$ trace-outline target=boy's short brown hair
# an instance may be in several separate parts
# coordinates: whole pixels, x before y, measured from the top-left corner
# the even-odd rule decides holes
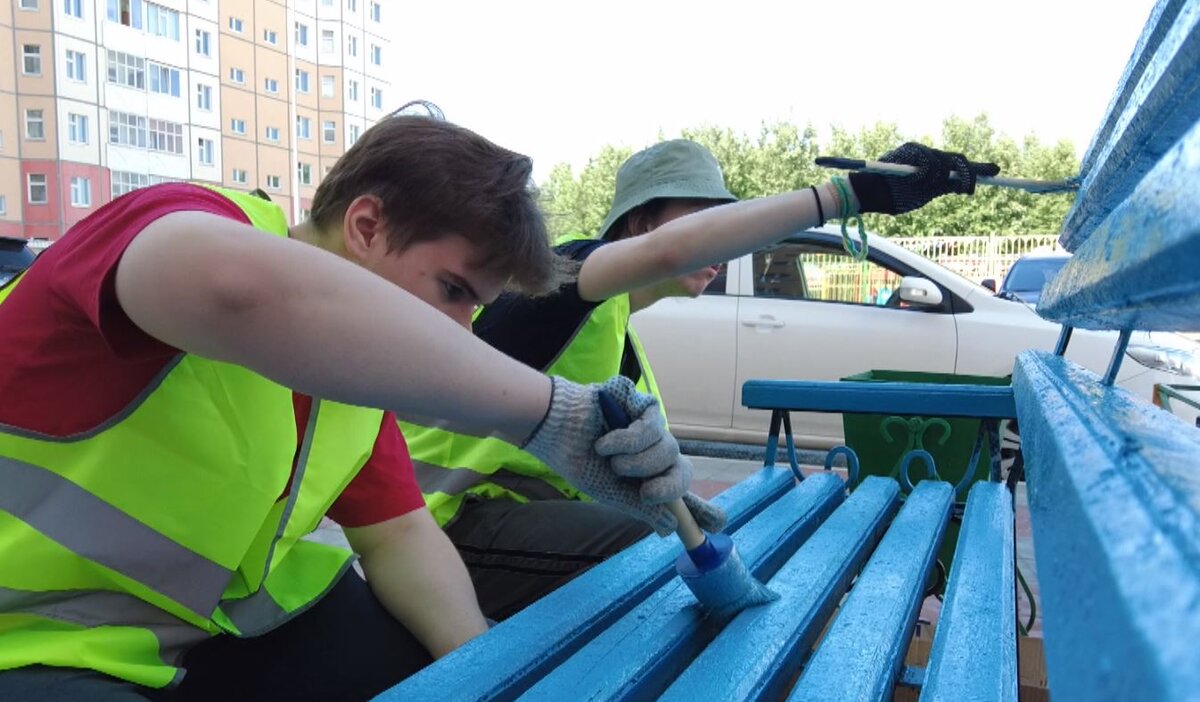
[[[531,184],[532,163],[529,157],[507,150],[467,129],[442,120],[424,116],[400,115],[386,118],[372,127],[339,159],[317,189],[310,214],[315,226],[326,232],[340,223],[349,204],[357,197],[370,194],[381,198],[391,251],[402,250],[412,244],[456,233],[468,239],[481,250],[481,260],[471,263],[509,275],[511,288],[533,294],[551,292],[560,285],[569,266],[552,251],[548,233]]]

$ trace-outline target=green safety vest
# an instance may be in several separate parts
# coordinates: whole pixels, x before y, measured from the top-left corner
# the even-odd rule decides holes
[[[401,425],[426,503],[439,525],[444,526],[452,520],[469,494],[488,499],[503,498],[523,502],[539,499],[588,499],[585,495],[535,457],[511,444],[495,438],[480,438],[401,421]],[[581,383],[601,383],[619,374],[627,337],[631,343],[641,370],[637,389],[661,397],[641,344],[629,323],[630,303],[628,293],[607,299],[593,309],[567,344],[543,372]],[[555,243],[561,244],[587,237],[568,235]]]
[[[91,669],[145,686],[165,687],[181,680],[180,658],[189,647],[218,633],[253,637],[279,625],[320,598],[354,561],[350,551],[302,540],[371,455],[383,412],[314,399],[304,442],[297,453],[297,429],[291,390],[239,366],[181,353],[127,408],[98,428],[60,439],[0,424],[0,671],[33,664]],[[284,237],[288,226],[281,210],[266,200],[213,187],[238,205],[256,228]],[[0,304],[19,287],[19,281],[0,290]]]

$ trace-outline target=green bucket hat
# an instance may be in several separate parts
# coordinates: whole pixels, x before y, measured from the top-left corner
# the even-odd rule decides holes
[[[724,202],[736,201],[736,197],[727,190],[719,163],[706,148],[695,142],[683,138],[659,143],[635,154],[625,161],[618,170],[613,204],[600,229],[601,238],[605,238],[614,223],[631,210],[651,200],[665,198],[709,199]]]

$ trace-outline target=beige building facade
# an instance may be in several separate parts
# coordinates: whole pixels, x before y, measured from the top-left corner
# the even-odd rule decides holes
[[[131,189],[165,181],[209,182],[241,190],[263,189],[295,222],[307,216],[315,189],[333,162],[395,102],[385,66],[389,53],[383,0],[0,0],[0,235],[53,240],[90,212]]]

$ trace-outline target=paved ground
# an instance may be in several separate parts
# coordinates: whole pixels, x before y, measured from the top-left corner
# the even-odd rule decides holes
[[[695,493],[709,499],[762,467],[761,460],[747,460],[693,456],[694,474],[692,486]],[[1037,599],[1037,589],[1036,566],[1034,561],[1029,516],[1024,484],[1020,484],[1017,491],[1016,522],[1016,548],[1019,568]],[[331,522],[325,522],[309,538],[326,543],[345,545],[345,540],[340,529]],[[935,598],[929,597],[923,605],[921,619],[926,622],[936,622],[941,603]],[[1021,622],[1028,620],[1029,605],[1023,592],[1019,589],[1018,606]],[[1040,608],[1039,617],[1029,634],[1041,637]],[[801,468],[806,473],[822,470],[820,466],[806,465]]]

